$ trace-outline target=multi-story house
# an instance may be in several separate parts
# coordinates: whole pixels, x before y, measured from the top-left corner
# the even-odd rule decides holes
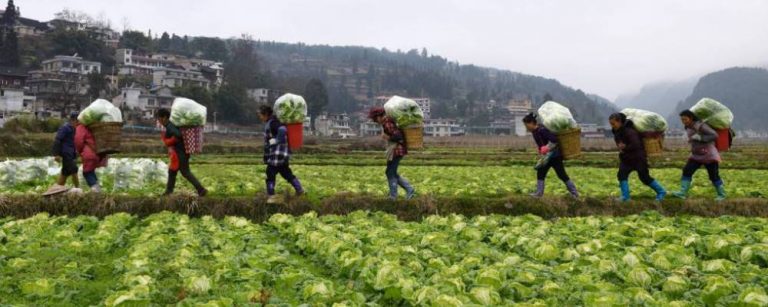
[[[89,61],[77,56],[57,56],[52,59],[46,60],[42,62],[42,70],[29,71],[30,77],[26,82],[30,92],[36,96],[36,112],[48,111],[53,112],[67,112],[80,109],[83,104],[87,103],[88,78],[88,74],[101,72],[101,63],[97,62]]]

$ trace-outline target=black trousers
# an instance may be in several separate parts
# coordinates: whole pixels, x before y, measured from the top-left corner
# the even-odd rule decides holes
[[[650,185],[654,180],[650,175],[649,169],[647,162],[630,163],[632,164],[621,162],[618,170],[617,177],[619,181],[627,181],[631,172],[636,171],[641,182],[646,185]]]
[[[549,170],[554,169],[559,179],[565,182],[569,181],[570,179],[566,171],[564,166],[562,157],[556,157],[558,158],[553,158],[549,160],[547,164],[541,167],[537,171],[537,180],[545,180]]]
[[[284,165],[278,166],[267,165],[266,172],[267,177],[266,182],[275,182],[277,174],[280,174],[286,181],[291,182],[296,178],[291,169],[287,161]]]
[[[191,183],[198,192],[204,190],[203,186],[200,183],[195,176],[191,172],[189,163],[190,159],[190,155],[185,155],[183,158],[179,156],[179,168],[177,171],[169,170],[168,175],[168,179],[166,189],[166,194],[174,193],[177,175],[180,172],[185,179]]]
[[[684,179],[691,179],[695,173],[701,166],[705,167],[708,173],[709,178],[713,184],[718,185],[723,183],[719,174],[719,163],[717,162],[706,164],[701,163],[693,160],[689,160],[683,169],[683,175]]]

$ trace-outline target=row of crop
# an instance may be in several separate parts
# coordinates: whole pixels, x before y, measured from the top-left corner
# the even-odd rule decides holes
[[[226,306],[256,304],[298,305],[303,302],[332,303],[359,305],[366,300],[366,295],[349,290],[344,281],[332,279],[299,256],[293,254],[269,232],[243,218],[233,217],[217,220],[210,217],[192,219],[187,216],[165,212],[142,219],[126,214],[111,215],[100,221],[93,217],[51,217],[44,213],[27,219],[0,219],[0,292],[0,305],[10,304],[72,306],[96,305],[113,306],[139,306],[177,304],[188,306],[204,304],[210,306]]]
[[[768,285],[767,254],[768,233],[763,219],[730,218],[711,219],[693,218],[664,218],[654,214],[622,218],[578,218],[548,222],[532,216],[519,217],[481,216],[469,219],[460,216],[430,217],[420,223],[401,222],[389,215],[356,213],[343,217],[332,216],[319,218],[312,214],[297,218],[284,215],[275,215],[269,223],[317,263],[336,269],[338,276],[358,280],[360,289],[378,293],[377,301],[389,304],[429,304],[443,306],[460,306],[466,304],[494,305],[521,302],[537,305],[633,305],[669,306],[737,304],[744,306],[764,306],[768,301],[764,288]]]

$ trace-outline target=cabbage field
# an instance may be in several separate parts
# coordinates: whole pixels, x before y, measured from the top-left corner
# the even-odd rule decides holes
[[[622,217],[587,217],[546,220],[533,216],[431,216],[419,222],[402,222],[392,215],[359,211],[345,216],[321,216],[311,213],[303,216],[275,215],[266,223],[256,224],[242,218],[195,218],[166,212],[140,218],[123,213],[112,215],[100,220],[93,217],[53,217],[43,213],[24,219],[0,218],[0,305],[113,306],[140,306],[178,304],[182,306],[237,306],[266,304],[276,306],[382,306],[405,305],[442,306],[504,305],[537,306],[768,306],[768,220],[743,217],[663,217],[654,213]]]
[[[409,165],[401,167],[400,173],[410,179],[420,195],[475,197],[496,197],[508,195],[526,195],[535,189],[535,171],[532,166],[432,166]],[[386,195],[387,189],[383,166],[321,165],[293,165],[294,172],[302,181],[311,199],[319,199],[342,193]],[[111,193],[137,195],[159,195],[164,191],[167,165],[160,160],[140,159],[112,159],[109,168],[97,170],[105,189]],[[264,192],[264,166],[256,164],[193,164],[192,170],[209,191],[211,197],[249,196]],[[54,180],[59,168],[53,160],[49,159],[31,159],[0,162],[0,186],[3,190],[2,194],[26,194],[43,193]],[[615,169],[608,168],[575,166],[568,168],[569,175],[576,183],[583,195],[590,197],[611,197],[618,194]],[[764,182],[768,182],[768,171],[760,169],[722,169],[721,175],[725,181],[729,198],[754,198],[767,196]],[[673,168],[652,169],[651,174],[670,190],[678,188],[681,170]],[[696,174],[691,194],[695,198],[712,198],[715,194],[703,169]],[[640,199],[653,199],[653,192],[642,184],[633,173],[630,178],[633,196]],[[547,195],[566,195],[565,187],[552,172],[548,181]],[[278,177],[278,192],[290,192],[293,188]],[[184,180],[178,180],[180,190],[193,191]]]

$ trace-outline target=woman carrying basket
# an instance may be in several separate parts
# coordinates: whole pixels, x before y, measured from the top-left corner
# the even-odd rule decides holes
[[[579,193],[575,185],[570,179],[565,169],[563,162],[563,158],[558,147],[558,141],[557,136],[545,127],[539,124],[537,117],[534,113],[530,113],[522,119],[527,130],[532,133],[539,155],[544,156],[544,162],[536,167],[537,173],[537,190],[530,196],[537,197],[542,197],[545,189],[545,180],[550,168],[555,170],[558,177],[565,185],[570,194],[574,198],[579,198]]]
[[[297,196],[304,195],[304,190],[299,180],[293,173],[290,167],[289,162],[291,152],[288,145],[287,132],[287,128],[274,114],[272,107],[268,106],[261,106],[259,110],[259,116],[261,121],[265,123],[264,153],[263,160],[267,166],[266,171],[266,187],[268,196],[267,203],[272,204],[280,202],[275,194],[276,178],[278,173],[294,187]]]
[[[717,132],[707,124],[703,122],[690,110],[686,110],[680,113],[680,117],[686,131],[691,147],[691,154],[682,172],[681,186],[681,190],[673,193],[674,196],[684,199],[687,198],[691,186],[693,175],[700,167],[704,166],[715,189],[716,193],[715,201],[723,201],[726,197],[723,182],[719,174],[719,164],[721,157],[715,145],[715,141],[717,138]]]
[[[621,196],[618,200],[625,202],[630,200],[630,192],[628,180],[629,175],[632,171],[636,171],[642,183],[652,188],[656,193],[656,201],[662,201],[667,193],[665,189],[653,178],[650,175],[648,162],[642,139],[631,121],[627,120],[626,115],[621,113],[615,113],[609,116],[609,120],[619,152],[620,165],[617,175],[620,185]]]
[[[164,195],[169,195],[173,193],[175,188],[177,174],[181,172],[182,176],[188,180],[193,185],[196,190],[198,195],[202,197],[206,195],[207,191],[200,183],[192,173],[190,169],[190,158],[185,149],[182,135],[180,130],[170,120],[170,110],[162,108],[157,110],[156,116],[158,121],[165,129],[161,134],[161,138],[168,149],[170,161],[168,175],[168,179]]]
[[[411,200],[415,194],[415,190],[406,178],[399,175],[398,170],[399,164],[407,152],[404,135],[401,129],[397,127],[396,123],[391,117],[387,116],[383,107],[374,107],[369,111],[368,118],[382,126],[382,138],[388,142],[386,154],[387,158],[386,176],[388,181],[389,193],[389,198],[396,201],[398,194],[398,186],[402,187],[406,192],[406,199]]]
[[[96,150],[95,139],[89,128],[82,124],[78,124],[75,130],[75,139],[74,137],[75,149],[81,158],[83,167],[82,174],[86,181],[92,192],[101,193],[101,187],[99,183],[98,178],[95,172],[96,168],[105,167],[109,158],[105,155],[98,155]]]

